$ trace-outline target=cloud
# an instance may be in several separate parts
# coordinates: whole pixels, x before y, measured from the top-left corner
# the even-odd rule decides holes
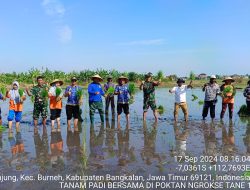
[[[46,14],[50,16],[56,16],[63,17],[65,13],[65,9],[62,3],[58,0],[43,0],[42,5],[44,9]]]
[[[119,43],[119,45],[127,46],[140,45],[144,46],[157,45],[161,45],[165,43],[165,40],[163,39],[152,39],[150,40],[146,40],[134,41]]]
[[[72,30],[68,25],[63,22],[65,13],[65,9],[63,4],[59,1],[61,0],[43,0],[41,4],[44,10],[46,15],[50,16],[57,24],[56,28],[59,28],[56,32],[58,36],[59,41],[62,43],[67,43],[72,40]],[[59,22],[59,26],[58,24]]]
[[[61,29],[60,27],[58,31],[59,41],[63,43],[69,43],[67,42],[71,41],[72,37],[72,32],[71,28],[67,25],[62,26]]]

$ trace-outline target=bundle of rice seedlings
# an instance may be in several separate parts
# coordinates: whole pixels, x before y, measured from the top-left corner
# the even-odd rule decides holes
[[[130,93],[130,94],[134,95],[135,93],[135,84],[134,83],[129,83],[128,88],[128,89]]]
[[[6,127],[5,127],[1,125],[0,128],[0,132],[2,132],[6,130]]]
[[[203,99],[202,101],[201,99],[198,103],[199,105],[203,105],[204,103]]]
[[[114,94],[115,90],[115,88],[113,87],[109,87],[105,94],[108,94],[106,95],[110,94]]]
[[[48,98],[48,92],[46,88],[43,88],[41,92],[42,99],[43,98]]]
[[[5,96],[7,91],[6,87],[1,86],[0,89],[1,94],[4,96]]]
[[[198,99],[198,97],[196,95],[192,94],[193,99],[191,100],[194,101]]]
[[[245,117],[250,116],[250,114],[247,108],[247,104],[246,106],[245,104],[241,106],[239,112],[238,110],[238,115],[241,117]]]
[[[83,89],[78,89],[76,93],[77,95],[77,99],[79,100],[83,98]]]
[[[59,97],[61,94],[62,93],[62,89],[60,87],[56,87],[55,91],[56,97]]]
[[[35,99],[35,96],[33,94],[30,98],[32,103],[34,103]]]
[[[161,105],[159,105],[157,109],[159,114],[162,115],[164,112],[164,107]]]
[[[22,89],[18,89],[18,94],[19,92],[20,97],[23,97],[24,93],[24,90]]]
[[[227,86],[226,89],[225,87],[222,93],[224,94],[222,95],[226,97],[228,93],[232,93],[232,96],[235,96],[236,92],[236,90],[234,90],[231,86]]]

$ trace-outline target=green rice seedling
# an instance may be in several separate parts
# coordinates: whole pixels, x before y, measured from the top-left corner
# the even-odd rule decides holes
[[[109,87],[105,94],[107,95],[110,94],[114,94],[115,90],[115,88],[113,87]]]
[[[79,100],[83,98],[83,89],[78,89],[76,93],[77,95],[77,99]]]
[[[164,112],[165,111],[163,106],[161,105],[159,105],[157,109],[160,115],[162,115]]]
[[[225,87],[227,88],[224,88],[223,92],[226,93],[230,93],[232,90],[233,89],[229,86]]]
[[[244,172],[243,175],[243,176],[248,177],[250,177],[250,171],[248,170]]]
[[[5,127],[1,125],[0,128],[0,132],[2,132],[6,130],[6,127]]]
[[[22,89],[18,89],[18,94],[19,92],[20,97],[23,97],[24,93],[24,90]]]
[[[196,95],[192,94],[193,99],[191,100],[194,101],[198,99],[198,97]]]
[[[234,90],[231,86],[227,86],[226,89],[225,87],[222,93],[224,94],[222,95],[226,97],[228,93],[232,93],[232,96],[235,96],[236,92],[236,90]]]
[[[130,93],[130,94],[134,95],[135,93],[135,84],[134,83],[129,83],[128,88],[128,89]]]
[[[238,110],[238,115],[241,117],[245,117],[250,116],[250,114],[247,108],[247,105],[245,104],[241,106],[239,112]]]
[[[203,105],[204,103],[203,99],[202,101],[201,99],[198,103],[199,105]]]
[[[0,89],[1,94],[4,96],[5,96],[7,91],[6,88],[6,87],[1,86]]]
[[[42,99],[43,98],[48,98],[48,92],[46,88],[43,88],[41,92]]]
[[[61,94],[62,93],[62,89],[60,87],[56,87],[55,91],[56,97],[59,97]]]
[[[35,96],[33,94],[30,98],[30,99],[33,104],[35,100]]]

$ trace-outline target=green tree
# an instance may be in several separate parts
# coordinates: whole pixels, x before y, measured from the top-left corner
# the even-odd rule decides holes
[[[135,82],[137,79],[137,74],[134,72],[130,72],[129,71],[128,76],[129,81],[131,81]]]
[[[164,78],[164,74],[162,70],[161,70],[157,72],[157,80],[163,80]]]
[[[196,77],[194,72],[192,70],[189,75],[189,79],[191,80],[195,80]]]

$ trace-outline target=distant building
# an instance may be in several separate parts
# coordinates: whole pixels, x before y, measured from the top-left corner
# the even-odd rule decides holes
[[[202,79],[207,79],[207,74],[203,73],[199,74],[197,78],[201,80]]]

